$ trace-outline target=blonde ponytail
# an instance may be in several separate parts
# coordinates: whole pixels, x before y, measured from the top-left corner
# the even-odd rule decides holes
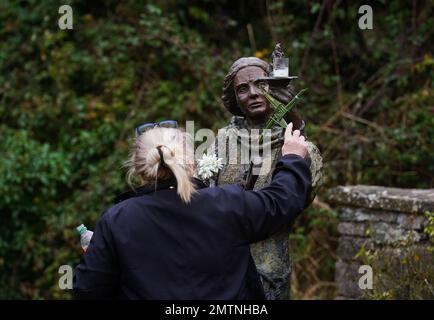
[[[150,184],[157,180],[166,180],[175,177],[177,184],[177,192],[181,199],[185,203],[189,203],[193,194],[196,192],[195,187],[192,181],[193,169],[193,162],[188,160],[187,154],[190,154],[188,148],[192,147],[189,143],[190,137],[184,132],[178,129],[168,128],[155,128],[145,132],[137,137],[134,143],[130,158],[126,163],[129,168],[127,175],[127,180],[130,186],[134,188],[131,181],[133,176],[138,176],[141,180],[143,184]]]

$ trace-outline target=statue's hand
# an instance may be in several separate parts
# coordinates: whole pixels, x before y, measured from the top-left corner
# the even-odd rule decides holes
[[[282,103],[286,105],[295,95],[294,91],[289,87],[270,87],[270,94],[275,98]],[[301,130],[301,134],[305,136],[304,129],[305,125],[301,117],[298,112],[293,109],[285,115],[285,121],[288,123],[292,122],[294,126],[294,129],[298,129]]]
[[[289,87],[270,87],[270,94],[275,98],[282,103],[286,105],[295,95],[295,94],[291,88]]]

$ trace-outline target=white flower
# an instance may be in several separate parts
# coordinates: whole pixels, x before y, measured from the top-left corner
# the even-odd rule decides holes
[[[222,162],[222,158],[217,158],[215,154],[209,155],[204,154],[201,159],[197,160],[198,165],[197,167],[197,171],[198,175],[201,179],[206,180],[214,176],[214,174],[218,172],[223,166]]]

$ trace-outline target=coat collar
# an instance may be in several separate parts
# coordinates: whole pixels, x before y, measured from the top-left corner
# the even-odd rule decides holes
[[[177,188],[177,183],[175,179],[171,179],[169,180],[160,180],[154,185],[147,185],[141,186],[133,190],[127,191],[115,197],[114,204],[119,203],[130,198],[136,197],[152,193],[156,191],[162,190],[166,190],[172,188]],[[201,189],[207,187],[202,181],[196,178],[192,178],[193,182],[197,189]]]

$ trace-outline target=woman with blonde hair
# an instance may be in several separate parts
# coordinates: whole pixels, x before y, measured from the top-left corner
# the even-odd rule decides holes
[[[286,129],[282,157],[277,165],[270,185],[258,191],[245,191],[241,185],[226,185],[207,189],[200,180],[193,178],[194,164],[191,158],[193,151],[190,137],[178,128],[166,128],[150,123],[149,129],[136,136],[129,162],[128,179],[130,183],[133,177],[137,177],[143,185],[122,196],[117,203],[106,211],[97,223],[93,237],[81,263],[76,267],[74,281],[74,296],[79,299],[264,299],[263,288],[250,253],[250,244],[264,239],[294,220],[305,207],[311,186],[310,170],[305,159],[307,152],[305,139],[298,130],[292,131],[292,123]]]

